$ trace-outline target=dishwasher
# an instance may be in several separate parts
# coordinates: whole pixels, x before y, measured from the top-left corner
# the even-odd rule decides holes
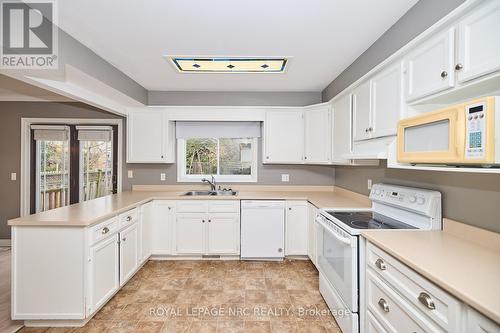
[[[241,200],[241,260],[283,260],[284,256],[285,230],[285,201],[251,200]]]

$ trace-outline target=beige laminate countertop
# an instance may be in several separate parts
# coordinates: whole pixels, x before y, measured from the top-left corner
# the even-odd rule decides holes
[[[500,235],[464,225],[458,227],[454,226],[452,231],[446,231],[446,225],[452,223],[463,224],[445,219],[445,231],[391,231],[387,232],[373,231],[363,231],[362,236],[448,292],[498,323],[500,323],[500,289],[498,285],[500,278]],[[474,239],[468,237],[473,235]]]
[[[207,196],[192,197],[180,195],[187,190],[163,191],[128,191],[80,203],[14,219],[8,221],[9,226],[54,226],[77,227],[86,227],[105,220],[115,215],[126,211],[151,200],[241,200],[245,199],[252,200],[272,199],[281,200],[306,200],[319,208],[370,208],[370,200],[365,196],[338,188],[333,188],[327,191],[323,189],[316,191],[307,191],[294,189],[289,191],[284,187],[276,187],[276,190],[267,188],[263,190],[242,190],[235,196],[221,196],[217,197]]]

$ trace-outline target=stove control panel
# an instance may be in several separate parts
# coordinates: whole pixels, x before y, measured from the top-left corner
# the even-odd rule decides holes
[[[374,184],[370,194],[370,199],[373,201],[388,205],[395,206],[412,210],[426,214],[430,210],[432,210],[438,199],[440,205],[441,194],[436,191],[393,185],[383,184]]]

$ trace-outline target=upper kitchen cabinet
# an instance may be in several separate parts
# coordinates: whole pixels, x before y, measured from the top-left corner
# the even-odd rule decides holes
[[[455,29],[451,28],[437,34],[416,48],[405,57],[407,67],[406,71],[407,77],[407,85],[406,98],[408,102],[443,91],[453,87],[455,83],[455,74],[454,53]]]
[[[378,74],[371,80],[372,84],[372,104],[371,126],[369,126],[369,133],[371,138],[395,135],[397,130],[397,124],[400,118],[403,107],[402,89],[403,84],[402,75],[402,62],[398,62]]]
[[[483,5],[470,12],[460,21],[458,27],[459,33],[458,44],[458,58],[456,66],[458,81],[462,83],[475,78],[500,70],[500,2],[496,0],[491,1],[484,1]]]
[[[127,163],[173,163],[175,160],[175,150],[174,123],[168,120],[165,112],[157,110],[131,110],[128,115],[127,122]]]
[[[275,163],[298,164],[303,163],[304,153],[304,122],[302,109],[281,109],[277,110],[267,110],[264,126],[265,130],[263,158],[263,163]]]
[[[351,102],[352,98],[351,94],[347,94],[335,100],[332,104],[333,131],[332,146],[332,163],[347,163],[350,161],[343,157],[352,154],[351,129],[351,116],[352,112],[351,107]]]
[[[332,131],[331,112],[329,104],[316,105],[318,106],[307,107],[304,112],[305,130],[305,151],[304,162],[308,164],[318,164],[329,163],[331,159],[331,139]]]
[[[358,141],[368,139],[370,138],[371,110],[371,80],[368,79],[353,90],[352,96],[353,108],[353,140]]]

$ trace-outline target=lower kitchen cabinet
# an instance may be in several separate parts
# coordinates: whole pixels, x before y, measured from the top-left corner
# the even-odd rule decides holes
[[[285,251],[285,255],[308,255],[308,205],[307,201],[287,201],[286,216]]]
[[[107,302],[120,287],[119,259],[120,255],[119,250],[119,238],[117,233],[107,239],[100,242],[90,248],[89,282],[90,298],[87,313],[92,313],[98,309]]]
[[[210,254],[239,254],[240,239],[239,216],[234,214],[214,214],[208,216],[207,247],[207,252]]]
[[[175,250],[176,254],[201,254],[204,252],[205,244],[204,240],[206,216],[202,213],[177,213],[175,220],[175,235],[174,233]]]
[[[119,233],[120,255],[120,286],[123,286],[132,276],[135,272],[138,267],[138,231],[137,222],[126,229]]]
[[[176,208],[176,201],[160,200],[153,201],[151,224],[151,228],[152,232],[151,237],[151,253],[154,255],[171,255],[173,252],[173,232],[176,215],[175,216]]]
[[[152,236],[152,230],[153,208],[153,202],[149,202],[144,204],[140,207],[139,230],[139,249],[138,264],[140,265],[146,261],[150,257],[152,253],[152,241],[151,243]]]

